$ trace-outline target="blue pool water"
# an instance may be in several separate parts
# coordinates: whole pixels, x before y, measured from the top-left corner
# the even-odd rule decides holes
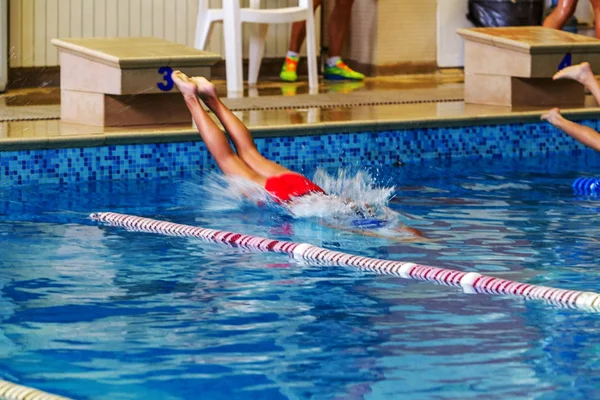
[[[4,188],[0,197],[0,378],[78,399],[468,399],[595,398],[600,381],[600,315],[507,297],[463,294],[459,289],[360,272],[349,268],[302,265],[280,254],[253,253],[187,238],[166,237],[93,224],[87,217],[91,211],[113,211],[312,244],[359,254],[482,273],[530,283],[600,292],[600,198],[575,196],[569,186],[578,176],[600,176],[600,156],[590,152],[576,158],[569,155],[529,159],[461,161],[386,166],[371,171],[377,184],[398,186],[389,207],[406,214],[406,221],[434,240],[426,243],[407,243],[365,237],[324,227],[313,219],[295,220],[271,210],[248,207],[218,210],[201,177],[164,180],[97,182],[55,186],[29,186]]]

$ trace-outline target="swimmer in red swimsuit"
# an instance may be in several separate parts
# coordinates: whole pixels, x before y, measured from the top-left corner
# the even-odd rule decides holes
[[[199,132],[205,144],[224,174],[233,177],[240,177],[261,185],[277,201],[281,203],[288,203],[298,198],[311,194],[325,194],[324,190],[304,176],[267,159],[258,152],[250,132],[237,116],[222,103],[218,96],[214,85],[206,79],[201,77],[188,77],[180,71],[173,71],[172,78],[182,94]],[[371,215],[374,211],[367,205],[359,206],[349,200],[345,202],[361,218],[368,218],[372,225],[374,220]],[[236,151],[232,149],[226,136],[211,118],[201,105],[200,100],[214,113],[222,124],[232,140]],[[344,230],[360,233],[362,229],[338,227]],[[420,233],[413,229],[410,233],[420,238]],[[376,236],[373,232],[364,234]]]
[[[245,178],[262,186],[279,202],[288,202],[295,198],[315,193],[325,194],[321,188],[304,176],[267,159],[258,152],[251,134],[245,125],[221,101],[216,92],[214,85],[206,79],[201,77],[188,77],[180,71],[175,71],[171,74],[173,80],[183,95],[187,106],[208,149],[225,175]],[[218,118],[233,141],[237,154],[232,149],[225,135],[201,106],[200,99]]]

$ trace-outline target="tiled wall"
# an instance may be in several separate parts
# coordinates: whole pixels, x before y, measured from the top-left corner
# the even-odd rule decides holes
[[[315,136],[296,136],[261,138],[256,139],[257,146],[264,155],[292,169],[299,171],[311,170],[318,166],[331,167],[392,165],[399,161],[406,163],[459,157],[494,158],[526,157],[557,152],[579,152],[583,147],[547,124],[514,124],[457,128],[433,128],[371,132],[348,132]],[[53,183],[77,181],[119,179],[140,179],[169,176],[182,176],[216,168],[213,159],[208,154],[203,142],[173,143],[109,146],[101,147],[0,152],[0,182],[2,186],[36,183]],[[598,121],[584,121],[588,125],[597,130]]]

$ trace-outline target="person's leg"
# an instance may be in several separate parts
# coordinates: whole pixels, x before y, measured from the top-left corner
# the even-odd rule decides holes
[[[216,161],[223,173],[228,176],[239,176],[250,180],[262,185],[265,185],[265,178],[253,170],[238,157],[231,147],[225,135],[210,117],[202,107],[197,95],[197,87],[195,82],[191,80],[184,74],[179,71],[172,72],[172,79],[179,89],[183,96],[186,104],[194,120],[203,140],[209,151]]]
[[[285,61],[280,74],[280,78],[283,80],[292,82],[297,80],[297,74],[296,72],[299,59],[299,53],[306,36],[306,25],[304,21],[300,21],[292,24],[289,46]],[[313,11],[317,9],[321,4],[321,0],[315,0],[313,3]]]
[[[347,36],[351,20],[351,16],[354,0],[336,0],[334,8],[329,18],[329,41],[328,58],[326,64],[324,75],[325,79],[344,80],[360,80],[364,79],[364,75],[349,68],[341,59],[341,54],[344,42]]]
[[[600,39],[600,0],[590,0],[594,13],[595,31],[595,36]]]
[[[600,133],[589,127],[578,124],[568,120],[561,115],[559,108],[554,108],[547,113],[541,116],[541,119],[547,121],[557,128],[560,129],[581,143],[598,151],[600,151]]]
[[[572,79],[584,85],[592,94],[599,105],[600,103],[600,84],[596,79],[589,63],[584,61],[583,63],[565,68],[556,73],[553,77],[554,80],[561,79]]]
[[[259,153],[254,142],[251,134],[245,125],[238,119],[236,115],[223,104],[217,94],[213,84],[204,78],[195,77],[190,79],[196,84],[197,92],[201,99],[218,118],[221,122],[234,143],[238,155],[250,168],[265,178],[267,178],[291,172],[290,170],[272,161],[267,159]]]
[[[306,36],[306,25],[304,21],[300,21],[292,24],[291,34],[290,39],[289,46],[288,50],[295,53],[299,53]],[[313,0],[313,13],[321,4],[321,0]]]
[[[547,16],[543,22],[542,26],[544,27],[556,29],[562,29],[567,20],[574,14],[577,4],[577,0],[559,0],[557,5],[555,9]]]
[[[342,48],[348,32],[351,19],[351,14],[354,0],[336,0],[335,5],[329,20],[329,40],[328,57],[341,57]]]

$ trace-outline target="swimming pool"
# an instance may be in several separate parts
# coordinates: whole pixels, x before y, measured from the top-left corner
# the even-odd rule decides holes
[[[412,398],[591,398],[600,382],[598,347],[600,322],[598,315],[500,296],[470,295],[454,288],[361,272],[347,268],[304,265],[277,254],[254,253],[191,239],[159,236],[97,225],[87,219],[89,212],[110,210],[190,224],[312,244],[368,256],[416,262],[570,289],[600,291],[598,198],[575,196],[569,187],[574,178],[600,171],[600,156],[581,150],[577,158],[571,152],[537,153],[530,158],[432,159],[421,162],[371,164],[375,182],[399,187],[390,206],[436,241],[424,243],[401,243],[344,233],[323,226],[312,220],[295,220],[272,211],[250,207],[219,210],[204,189],[206,176],[184,176],[174,179],[138,179],[9,186],[0,194],[0,239],[3,248],[0,264],[0,363],[3,367],[0,377],[74,398],[115,399],[155,399]],[[333,173],[339,168],[335,160],[325,166]]]

